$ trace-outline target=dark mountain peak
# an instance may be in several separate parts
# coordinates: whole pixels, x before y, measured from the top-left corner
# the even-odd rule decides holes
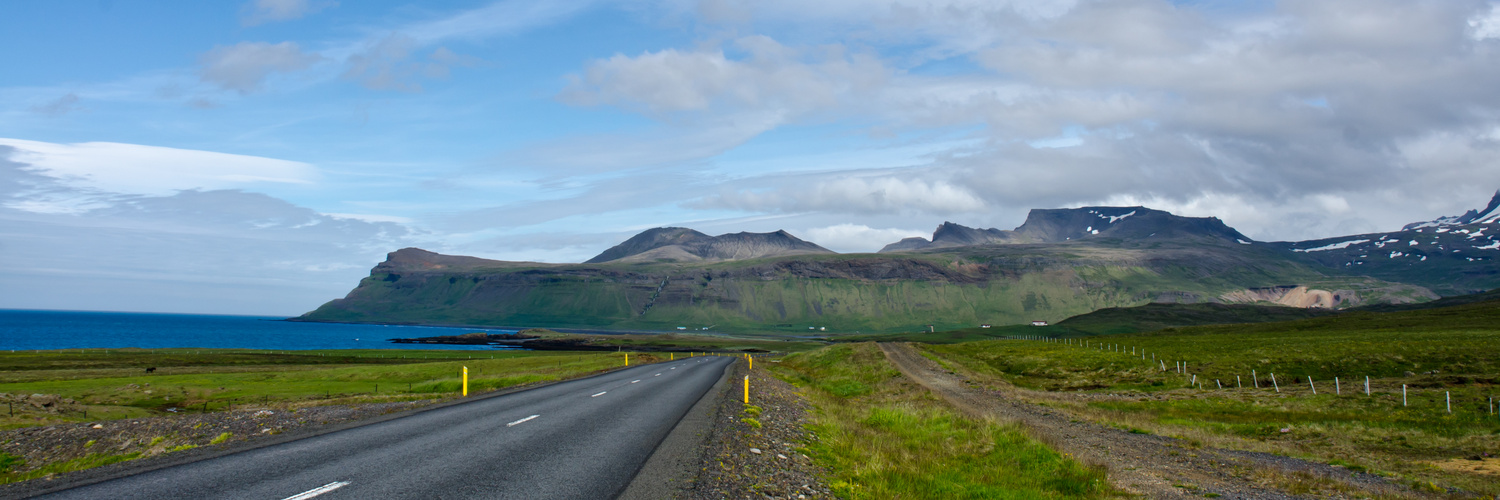
[[[1014,231],[1034,241],[1045,242],[1057,242],[1097,236],[1127,239],[1160,238],[1202,238],[1246,242],[1250,240],[1215,217],[1184,217],[1162,211],[1139,206],[1129,207],[1096,207],[1065,209],[1035,209],[1030,212],[1026,221]]]
[[[705,234],[688,228],[674,227],[659,227],[646,230],[586,261],[586,263],[597,263],[615,260],[643,253],[658,248],[669,246],[691,244],[713,238]]]
[[[827,253],[835,253],[822,247],[798,238],[783,230],[766,233],[744,232],[712,236],[687,228],[655,228],[641,233],[587,261],[588,264],[622,260],[650,261],[655,260],[688,261],[699,260],[734,260],[789,255]]]
[[[968,246],[1001,243],[1015,243],[1018,239],[1013,231],[1007,231],[993,228],[985,229],[972,228],[950,222],[944,222],[933,232],[932,247]]]
[[[1403,226],[1402,231],[1418,229],[1428,227],[1433,227],[1453,225],[1462,225],[1478,223],[1500,222],[1500,211],[1496,211],[1500,206],[1500,190],[1498,190],[1483,210],[1470,210],[1459,216],[1446,216],[1430,221],[1413,223]]]
[[[889,244],[882,248],[876,253],[883,253],[918,250],[929,247],[931,243],[928,239],[921,237],[907,237],[895,243]]]
[[[879,252],[909,251],[925,249],[996,244],[1041,243],[1061,242],[1096,236],[1126,239],[1165,238],[1194,238],[1247,243],[1251,240],[1214,217],[1185,217],[1140,206],[1126,207],[1102,207],[1097,206],[1066,209],[1032,209],[1025,222],[1014,230],[978,229],[951,222],[944,222],[937,227],[930,242],[920,238],[907,238],[882,248]]]
[[[932,248],[940,248],[994,244],[1016,243],[1025,242],[1025,239],[1019,236],[1014,232],[992,228],[984,229],[973,228],[951,222],[945,221],[935,229],[931,241],[918,237],[910,237],[883,247],[879,252],[911,251]]]
[[[375,267],[373,273],[384,273],[431,270],[456,270],[503,266],[507,262],[475,257],[446,255],[437,253],[414,247],[409,247],[388,253],[386,260]]]

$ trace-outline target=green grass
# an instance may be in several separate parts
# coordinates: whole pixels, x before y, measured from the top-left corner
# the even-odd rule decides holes
[[[827,342],[806,340],[793,340],[782,337],[750,334],[729,335],[709,333],[621,334],[587,334],[561,333],[546,329],[526,329],[522,333],[550,339],[583,341],[592,346],[618,347],[628,350],[635,349],[684,351],[732,351],[797,352],[815,349],[824,346]]]
[[[1347,464],[1492,495],[1500,493],[1500,487],[1480,476],[1438,471],[1425,463],[1500,451],[1500,416],[1489,413],[1488,398],[1500,395],[1500,302],[1485,302],[1438,309],[1385,313],[1361,312],[1292,322],[1174,328],[1147,333],[1081,338],[1090,348],[1056,342],[1008,340],[925,346],[928,351],[982,377],[994,377],[1021,387],[1044,391],[1087,391],[1113,395],[1079,400],[1042,397],[1105,423],[1222,446],[1273,452]],[[1175,362],[1186,361],[1190,374],[1196,374],[1203,388],[1189,387],[1191,375],[1175,373]],[[1124,352],[1093,348],[1101,344],[1125,345]],[[1363,394],[1364,376],[1372,377],[1372,396]],[[1445,393],[1452,395],[1453,414],[1446,413]],[[1402,405],[1401,386],[1407,385],[1408,405]],[[1275,392],[1269,376],[1274,373],[1282,392]],[[1253,389],[1252,369],[1262,388]],[[1335,376],[1340,379],[1340,394],[1335,394]],[[1309,376],[1318,388],[1315,396],[1308,382]],[[1218,389],[1215,378],[1227,387]]]
[[[76,402],[61,405],[61,411],[46,411],[18,402],[15,417],[0,412],[0,427],[10,428],[76,421],[139,417],[179,412],[218,411],[251,405],[280,404],[310,404],[418,399],[451,396],[460,391],[462,367],[469,367],[469,391],[478,392],[577,376],[623,365],[625,353],[581,352],[391,350],[290,352],[286,354],[245,350],[172,350],[162,351],[72,350],[35,352],[0,353],[0,393],[56,395]],[[650,363],[667,357],[643,353],[631,353],[631,363]],[[156,367],[155,373],[147,374],[141,366]]]
[[[127,454],[91,454],[72,460],[50,464],[35,469],[22,472],[12,472],[8,469],[0,468],[0,484],[5,484],[23,481],[63,473],[87,469],[135,459],[139,457],[140,453],[129,453]],[[0,456],[1,461],[4,456]]]
[[[1113,495],[1103,472],[1085,466],[1026,436],[1018,427],[964,417],[924,389],[901,377],[873,344],[840,344],[790,356],[772,368],[778,376],[804,388],[816,409],[810,429],[817,437],[806,450],[817,462],[830,470],[829,484],[839,497],[852,499],[883,498],[987,499],[992,498],[1099,498]]]

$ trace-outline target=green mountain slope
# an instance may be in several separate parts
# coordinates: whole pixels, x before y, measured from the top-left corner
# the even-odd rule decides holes
[[[414,249],[396,251],[344,298],[329,303],[298,319],[314,321],[529,326],[648,330],[695,329],[777,331],[789,334],[913,331],[932,326],[940,330],[987,324],[1005,325],[1035,320],[1055,321],[1104,308],[1134,306],[1165,298],[1177,301],[1201,301],[1248,288],[1295,284],[1331,291],[1341,304],[1423,301],[1434,297],[1426,289],[1365,278],[1333,275],[1267,246],[1205,240],[1130,240],[1091,238],[1058,243],[975,246],[892,254],[807,255],[718,262],[648,262],[557,265],[459,259]]]

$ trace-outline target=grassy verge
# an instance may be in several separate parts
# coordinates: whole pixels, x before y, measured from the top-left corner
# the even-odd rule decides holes
[[[567,378],[623,365],[625,353],[576,352],[388,350],[372,351],[319,351],[175,350],[88,350],[0,353],[0,414],[0,428],[7,428],[189,412],[222,411],[238,406],[278,404],[314,404],[404,400],[451,396],[460,391],[462,367],[469,367],[469,391],[480,392],[529,383]],[[632,352],[631,363],[652,363],[667,356]]]
[[[780,352],[798,352],[811,350],[824,346],[826,342],[790,339],[775,335],[692,333],[642,334],[594,334],[562,333],[544,329],[527,329],[520,333],[534,335],[550,340],[577,342],[592,347],[613,347],[651,351]]]
[[[977,374],[1042,392],[1033,395],[1045,403],[1072,409],[1076,414],[1124,428],[1180,437],[1201,444],[1290,455],[1398,477],[1419,485],[1438,484],[1484,495],[1500,495],[1499,476],[1474,470],[1493,466],[1500,451],[1500,416],[1490,412],[1490,397],[1498,396],[1496,371],[1500,368],[1500,333],[1493,326],[1500,310],[1492,304],[1387,315],[1361,314],[1283,323],[1182,328],[1150,333],[1079,339],[1092,347],[1057,342],[995,341],[925,346],[926,351]],[[1364,376],[1371,377],[1371,395],[1364,392]],[[1187,372],[1177,373],[1177,362],[1187,362]]]
[[[901,377],[874,344],[843,344],[790,356],[770,367],[777,376],[805,389],[816,410],[811,430],[818,438],[809,446],[808,453],[833,473],[828,484],[842,498],[1102,498],[1113,494],[1102,471],[1091,469],[1031,439],[1015,426],[966,418],[921,387]]]

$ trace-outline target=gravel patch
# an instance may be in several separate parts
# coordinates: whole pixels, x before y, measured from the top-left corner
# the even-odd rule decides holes
[[[747,371],[744,364],[735,364],[730,377],[733,386],[727,397],[721,398],[714,416],[714,425],[706,438],[702,467],[685,497],[696,500],[742,499],[803,499],[834,498],[821,479],[826,473],[799,449],[812,438],[803,426],[807,422],[808,404],[794,387],[758,369],[750,373],[751,402],[748,406],[743,403],[743,382]]]
[[[48,465],[78,459],[90,455],[123,455],[135,453],[144,458],[206,446],[232,447],[250,441],[290,432],[310,432],[326,426],[362,420],[382,415],[414,409],[436,403],[438,398],[409,401],[321,406],[251,406],[225,411],[32,427],[0,431],[0,452],[22,457],[26,464],[10,472],[26,473]],[[48,481],[56,476],[50,474],[37,480]]]

